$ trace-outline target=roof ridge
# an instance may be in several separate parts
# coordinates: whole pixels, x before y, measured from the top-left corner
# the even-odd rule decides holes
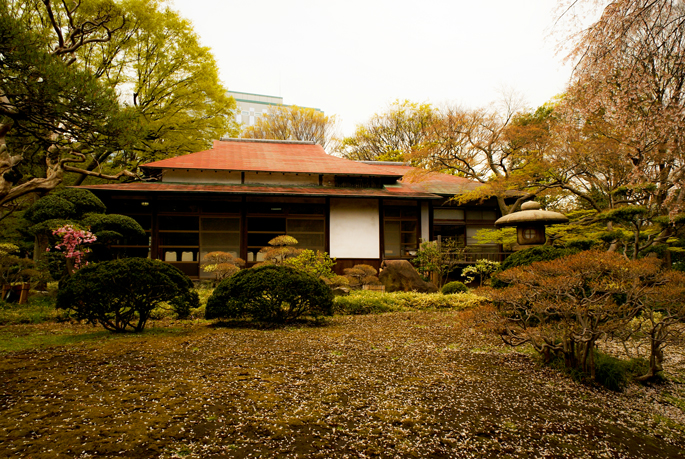
[[[288,140],[266,139],[237,138],[229,138],[220,138],[218,142],[246,142],[269,143],[274,143],[295,144],[312,145],[316,145],[316,142],[312,141]]]

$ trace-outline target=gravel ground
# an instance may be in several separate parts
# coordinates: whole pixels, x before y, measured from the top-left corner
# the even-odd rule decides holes
[[[356,458],[360,457],[435,458],[480,457],[602,457],[630,458],[685,457],[685,355],[682,344],[666,349],[669,382],[658,386],[631,385],[623,394],[578,384],[559,372],[541,366],[533,356],[504,347],[494,335],[479,326],[479,310],[463,312],[422,312],[336,317],[319,326],[305,324],[269,330],[240,326],[186,325],[182,333],[144,335],[0,355],[0,457],[53,458],[94,457],[259,457]]]

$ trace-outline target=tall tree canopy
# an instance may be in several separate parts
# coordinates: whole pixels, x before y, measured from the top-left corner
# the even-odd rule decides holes
[[[30,192],[48,192],[63,181],[65,172],[110,179],[135,175],[131,171],[141,162],[208,148],[212,139],[237,131],[232,115],[234,101],[227,97],[219,81],[215,62],[208,49],[201,47],[189,24],[161,2],[153,0],[94,0],[83,3],[68,0],[58,3],[47,0],[0,0],[0,205],[5,209]]]
[[[254,125],[245,127],[241,135],[244,138],[282,140],[289,140],[312,141],[322,146],[325,150],[334,149],[336,145],[336,131],[337,121],[335,116],[327,116],[322,112],[314,109],[294,106],[281,106],[270,107],[268,112],[257,118]]]
[[[589,207],[601,212],[608,222],[619,225],[611,245],[629,247],[633,256],[664,243],[677,243],[676,235],[685,218],[683,214],[685,159],[685,95],[683,89],[685,82],[685,6],[682,1],[662,0],[614,0],[604,7],[598,20],[577,36],[571,55],[577,62],[572,80],[566,95],[556,111],[560,121],[554,134],[556,171],[565,188]]]
[[[408,156],[417,164],[430,169],[458,175],[481,183],[482,187],[458,197],[462,201],[470,201],[495,196],[502,214],[507,214],[517,209],[523,201],[549,191],[556,184],[547,177],[544,157],[548,143],[549,127],[552,120],[552,108],[544,106],[533,113],[524,112],[513,101],[508,101],[499,109],[466,109],[454,106],[447,106],[435,111],[432,122],[424,129],[424,142]],[[514,196],[518,199],[508,199]]]
[[[124,28],[118,40],[104,43],[83,53],[83,61],[110,86],[116,87],[125,106],[131,107],[136,114],[140,133],[129,149],[114,154],[108,151],[93,160],[91,167],[113,157],[116,167],[134,167],[141,163],[194,152],[210,148],[213,139],[237,135],[238,127],[234,120],[235,101],[227,95],[219,80],[216,62],[209,48],[201,46],[189,22],[167,7],[152,0],[132,0],[129,4],[130,20]]]
[[[375,160],[384,161],[407,161],[414,150],[424,144],[427,139],[426,129],[434,121],[435,109],[429,104],[421,104],[406,100],[398,101],[392,103],[385,113],[375,114],[367,123],[358,125],[353,136],[344,138],[341,145],[341,152],[344,157],[354,160],[369,161]]]
[[[126,138],[127,126],[132,119],[131,112],[121,109],[114,90],[103,85],[92,72],[76,64],[75,53],[82,47],[104,42],[123,27],[125,18],[121,9],[109,2],[93,2],[88,4],[87,11],[81,11],[76,4],[64,9],[65,19],[58,19],[49,1],[42,3],[20,3],[7,0],[0,0],[0,205],[4,208],[30,192],[48,192],[61,183],[66,172],[86,172],[76,165],[86,162],[88,153],[103,148],[121,148],[121,141]],[[114,179],[131,173],[125,171],[106,178]],[[37,175],[32,177],[37,164],[41,164]],[[93,175],[104,176],[94,172],[87,172]]]

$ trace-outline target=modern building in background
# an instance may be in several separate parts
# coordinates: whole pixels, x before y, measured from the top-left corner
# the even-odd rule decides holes
[[[282,97],[257,94],[233,91],[228,91],[228,95],[235,99],[237,108],[236,115],[236,122],[250,126],[254,125],[257,119],[267,113],[270,107],[284,105]],[[322,112],[319,108],[313,108],[317,111]]]

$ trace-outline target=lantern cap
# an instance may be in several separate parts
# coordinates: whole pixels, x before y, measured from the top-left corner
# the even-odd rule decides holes
[[[525,224],[542,225],[548,225],[564,223],[568,223],[569,219],[561,213],[548,211],[540,210],[540,203],[533,201],[529,201],[521,205],[521,210],[499,218],[495,223],[495,227],[520,226]]]

